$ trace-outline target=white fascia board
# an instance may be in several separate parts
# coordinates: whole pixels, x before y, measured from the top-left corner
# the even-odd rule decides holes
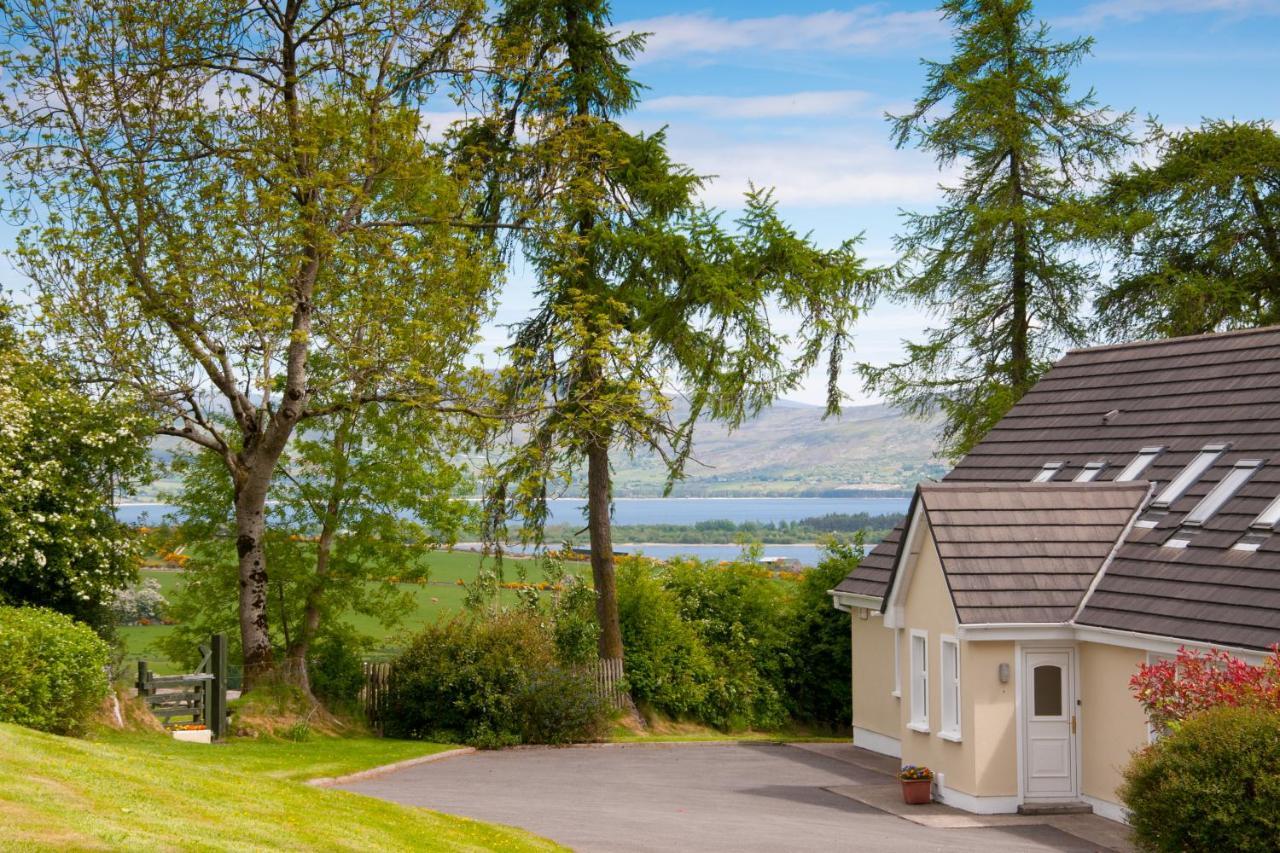
[[[1001,623],[970,625],[960,625],[957,629],[957,637],[962,640],[979,641],[1001,641],[1072,640],[1076,639],[1076,626],[1065,623]]]
[[[910,520],[905,536],[901,539],[896,568],[891,585],[885,597],[884,618],[884,626],[891,628],[904,627],[904,607],[900,600],[901,590],[907,588],[909,584],[904,583],[904,579],[909,579],[914,569],[914,559],[912,555],[915,550],[914,545],[920,533],[919,521],[924,511],[922,497],[915,500],[915,511]]]
[[[1063,641],[1090,642],[1164,654],[1174,654],[1180,647],[1220,650],[1254,663],[1260,662],[1267,657],[1267,653],[1254,649],[1220,645],[1159,635],[1153,635],[1071,623],[1008,623],[1002,624],[960,625],[957,631],[957,638],[969,641]]]
[[[1228,646],[1159,635],[1153,635],[1085,625],[1075,625],[1075,632],[1077,641],[1117,646],[1165,654],[1175,654],[1180,647],[1205,650],[1210,649],[1223,651],[1252,663],[1259,663],[1269,655],[1265,652],[1241,647]]]
[[[882,601],[880,597],[851,593],[835,590],[829,590],[828,594],[832,596],[834,608],[848,613],[857,608],[864,608],[874,611],[878,616]]]

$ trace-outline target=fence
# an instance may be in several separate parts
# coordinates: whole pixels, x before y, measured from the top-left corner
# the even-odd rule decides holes
[[[138,660],[138,676],[136,684],[138,695],[147,705],[153,714],[168,725],[176,719],[189,718],[192,725],[206,725],[217,740],[225,737],[227,730],[226,696],[228,677],[226,637],[222,634],[213,634],[209,644],[199,646],[201,662],[195,673],[167,676],[158,676],[151,672],[147,660]]]
[[[369,725],[380,732],[385,721],[395,682],[394,665],[389,662],[364,662],[364,685],[360,694],[360,703]],[[597,695],[615,709],[631,708],[629,695],[623,688],[623,658],[598,659],[585,666],[585,671],[590,675]]]
[[[393,682],[393,664],[389,662],[365,662],[363,666],[364,670],[364,685],[361,691],[360,700],[368,724],[377,731],[381,733],[385,720]]]

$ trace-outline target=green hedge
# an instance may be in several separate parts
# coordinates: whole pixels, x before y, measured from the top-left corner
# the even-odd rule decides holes
[[[1204,712],[1176,726],[1175,730],[1135,755],[1126,771],[1120,794],[1128,809],[1136,841],[1144,848],[1157,851],[1275,851],[1280,849],[1280,711],[1223,707]]]
[[[9,722],[57,734],[77,734],[107,695],[109,688],[107,670],[109,647],[87,626],[49,609],[0,607],[0,722]]]
[[[590,676],[560,662],[553,633],[537,616],[523,612],[463,617],[428,627],[416,636],[395,661],[393,687],[383,729],[388,736],[468,743],[485,748],[523,743],[562,743],[595,739],[602,733],[608,711],[595,693]]]

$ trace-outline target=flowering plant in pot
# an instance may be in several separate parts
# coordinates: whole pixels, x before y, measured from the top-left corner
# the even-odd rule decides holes
[[[926,804],[931,802],[931,787],[934,776],[933,771],[926,766],[906,765],[900,770],[898,777],[902,785],[904,802],[908,804]]]

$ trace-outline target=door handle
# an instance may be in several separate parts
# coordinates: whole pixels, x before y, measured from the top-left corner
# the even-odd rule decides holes
[[[1076,734],[1077,728],[1077,720],[1075,715],[1071,715],[1071,732],[1073,735]]]

